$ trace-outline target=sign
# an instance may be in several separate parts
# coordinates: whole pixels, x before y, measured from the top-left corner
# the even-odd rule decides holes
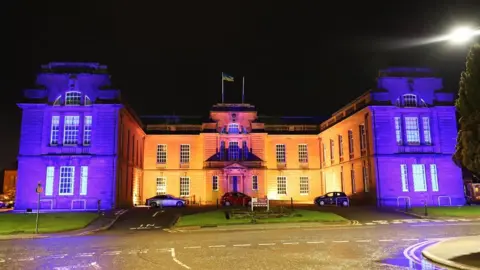
[[[39,183],[36,189],[36,193],[43,193],[43,188],[40,183]]]
[[[267,197],[263,198],[252,198],[251,203],[251,209],[253,212],[254,207],[266,207],[268,212],[269,210],[269,201]]]

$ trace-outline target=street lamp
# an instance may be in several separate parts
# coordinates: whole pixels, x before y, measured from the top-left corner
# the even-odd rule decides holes
[[[447,39],[452,42],[458,44],[467,42],[477,35],[480,35],[480,29],[475,29],[468,27],[461,27],[456,29],[451,33],[451,34],[447,36]]]

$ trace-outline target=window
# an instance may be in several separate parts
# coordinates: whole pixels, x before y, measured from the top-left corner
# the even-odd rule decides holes
[[[418,192],[422,192],[427,191],[426,181],[425,172],[425,168],[424,164],[413,164],[412,166],[414,185],[414,191]]]
[[[259,176],[256,175],[252,176],[252,190],[258,190],[258,177]]]
[[[417,107],[417,99],[416,95],[410,94],[407,94],[403,95],[403,106],[408,107]]]
[[[402,131],[401,118],[400,117],[396,117],[394,118],[395,124],[395,129],[396,139],[397,145],[402,145],[403,143],[402,135]]]
[[[402,190],[403,192],[407,192],[409,191],[408,176],[408,172],[407,165],[405,164],[401,164],[400,167],[401,172]]]
[[[78,143],[79,123],[79,116],[65,116],[64,125],[64,131],[63,144],[66,145],[77,145]]]
[[[180,177],[180,196],[182,197],[186,197],[190,196],[190,179],[191,178],[183,176],[185,177]]]
[[[364,192],[369,192],[369,183],[368,172],[368,168],[366,163],[365,161],[363,162],[362,173],[364,185]]]
[[[286,153],[285,144],[277,144],[276,147],[276,157],[277,163],[285,163],[286,161]]]
[[[343,166],[341,166],[340,175],[341,189],[343,193],[344,190],[344,179]]]
[[[300,179],[300,195],[308,195],[309,193],[309,178],[305,176],[301,176]]]
[[[363,150],[361,151],[366,150],[366,131],[365,126],[366,125],[363,124],[359,125],[360,144],[360,149]]]
[[[240,153],[239,148],[238,142],[230,141],[228,150],[229,160],[239,160]]]
[[[323,165],[325,165],[326,159],[326,153],[327,151],[324,143],[322,143],[322,161]]]
[[[242,144],[243,159],[245,160],[248,159],[249,150],[247,145],[247,141],[243,141]]]
[[[157,151],[156,160],[157,164],[166,164],[167,158],[167,145],[165,144],[158,144],[157,147]]]
[[[80,195],[87,195],[88,177],[88,166],[81,166],[81,184]]]
[[[234,123],[230,123],[228,126],[228,133],[231,134],[238,134],[240,133],[240,129],[238,124]]]
[[[165,195],[167,192],[167,187],[166,189],[167,182],[165,177],[157,177],[156,182],[156,195]]]
[[[212,177],[212,188],[214,191],[218,191],[218,175],[217,177],[216,175]]]
[[[61,166],[60,169],[59,191],[59,195],[73,195],[74,187],[74,181],[75,167],[71,166]]]
[[[339,157],[342,162],[343,160],[343,139],[342,135],[338,135],[338,141],[339,153]]]
[[[52,166],[48,166],[46,172],[46,177],[45,192],[45,196],[52,196],[53,194],[54,173],[54,167]]]
[[[355,177],[355,173],[353,164],[352,164],[350,172],[351,174],[351,183],[352,193],[356,193],[356,186],[355,181],[356,183]]]
[[[50,139],[50,145],[58,145],[59,139],[59,125],[60,117],[58,116],[52,116],[51,130]]]
[[[330,157],[332,164],[334,160],[334,140],[330,139]]]
[[[299,162],[302,163],[307,163],[308,161],[308,151],[307,144],[299,144],[298,146],[298,150]]]
[[[430,124],[429,117],[422,117],[423,131],[424,139],[424,143],[427,145],[431,145],[432,143],[431,137]]]
[[[84,105],[87,106],[92,105],[92,103],[89,97],[85,95],[84,101]]]
[[[419,145],[420,143],[419,127],[418,122],[418,118],[416,117],[405,117],[405,123],[406,135],[407,143],[410,145]]]
[[[92,116],[85,116],[84,120],[84,124],[83,141],[83,145],[90,145],[91,143],[92,122]]]
[[[432,187],[432,191],[436,192],[439,191],[438,181],[438,177],[436,164],[430,164],[430,171]]]
[[[66,92],[65,97],[65,105],[80,105],[81,103],[81,93],[76,91],[72,91],[70,92]]]
[[[183,164],[189,163],[190,159],[190,145],[188,144],[181,144],[180,147],[180,163]]]
[[[353,132],[354,131],[350,130],[348,132],[348,138],[349,156],[350,159],[353,159],[354,155],[354,145]]]
[[[277,194],[280,195],[287,195],[287,181],[286,176],[277,176]]]
[[[225,150],[226,152],[225,145],[225,141],[221,141],[220,145],[220,149],[219,156],[220,160],[223,160],[225,156]]]

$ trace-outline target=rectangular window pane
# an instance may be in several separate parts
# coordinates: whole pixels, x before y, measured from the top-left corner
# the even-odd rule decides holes
[[[287,193],[287,181],[286,176],[278,176],[277,179],[277,194],[280,195],[286,195]]]
[[[180,196],[182,197],[186,197],[190,196],[190,178],[188,177],[180,177]]]
[[[157,177],[156,182],[156,195],[165,195],[167,193],[167,189],[166,187],[167,183],[166,182],[166,178],[164,177]]]
[[[368,168],[366,162],[364,162],[363,165],[362,169],[362,173],[364,185],[364,192],[369,192],[369,185]]]
[[[258,190],[258,176],[254,175],[253,177],[252,175],[252,190]]]
[[[361,150],[365,150],[366,148],[366,132],[365,125],[363,124],[361,125],[359,125],[360,144],[360,148]]]
[[[403,144],[402,133],[401,118],[399,117],[395,117],[395,129],[396,139],[397,145],[401,145]]]
[[[414,191],[418,192],[422,192],[427,191],[426,180],[425,172],[425,168],[424,164],[413,164],[412,166],[414,185]]]
[[[308,161],[308,153],[307,144],[299,144],[298,147],[299,162],[302,163],[307,163]]]
[[[354,170],[353,163],[350,171],[351,177],[351,183],[352,193],[356,193],[356,185],[355,172]]]
[[[52,166],[48,166],[46,172],[46,177],[45,192],[45,196],[52,196],[53,194],[54,175],[54,167]]]
[[[286,161],[286,153],[285,144],[277,144],[276,147],[276,157],[277,163],[285,163]]]
[[[218,191],[218,176],[213,176],[212,181],[212,188],[214,191]]]
[[[59,195],[73,195],[74,187],[74,181],[75,167],[71,166],[61,166],[60,169],[59,190]]]
[[[186,144],[181,144],[180,147],[180,163],[183,164],[189,163],[190,159],[190,145]]]
[[[59,141],[59,130],[60,124],[59,126],[60,117],[58,116],[52,116],[51,130],[50,139],[50,145],[58,145]]]
[[[326,151],[325,143],[322,143],[322,158],[323,158],[322,162],[324,165],[326,161],[326,157],[327,155],[326,156],[327,149]]]
[[[431,145],[432,143],[431,137],[430,124],[429,117],[422,117],[423,127],[424,143],[427,145]]]
[[[88,176],[88,166],[81,166],[81,186],[80,195],[87,195]]]
[[[338,139],[339,151],[339,158],[343,158],[343,139],[342,135],[338,135]]]
[[[405,164],[401,164],[400,167],[401,172],[402,190],[403,192],[407,192],[409,191],[408,176],[408,172],[407,165]]]
[[[236,142],[230,141],[229,144],[228,152],[228,156],[229,160],[234,161],[239,160],[240,156],[240,152],[238,142]]]
[[[309,193],[309,178],[307,177],[303,176],[301,177],[300,178],[300,195],[308,195]]]
[[[349,157],[351,160],[354,156],[354,145],[353,132],[354,131],[350,130],[348,132],[348,136],[349,144],[348,142],[349,150]]]
[[[92,122],[92,116],[85,116],[84,120],[84,124],[83,141],[83,145],[90,145],[91,143]]]
[[[411,145],[419,145],[420,143],[419,127],[418,122],[418,118],[416,117],[405,117],[405,126],[407,143]]]
[[[157,147],[157,153],[156,160],[157,164],[166,164],[167,158],[167,145],[165,144],[158,144]]]
[[[66,145],[76,145],[78,144],[79,124],[79,116],[65,116],[64,121],[64,131],[63,144]]]
[[[432,191],[436,192],[439,191],[438,180],[438,176],[436,164],[430,164],[430,170],[432,186]]]
[[[330,139],[330,158],[333,163],[334,157],[334,140]]]

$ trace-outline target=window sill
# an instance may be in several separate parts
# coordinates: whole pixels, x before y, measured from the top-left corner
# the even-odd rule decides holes
[[[180,163],[180,168],[189,168],[190,166],[190,164],[188,163]]]

